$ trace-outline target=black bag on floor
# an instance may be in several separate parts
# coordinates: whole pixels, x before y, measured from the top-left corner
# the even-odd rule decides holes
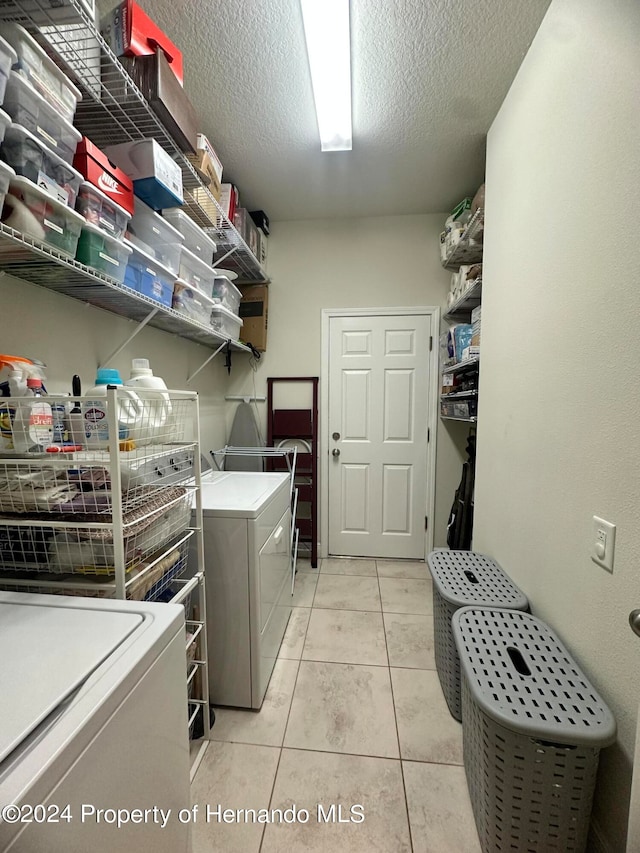
[[[447,544],[451,550],[471,550],[473,523],[473,510],[475,475],[475,461],[476,441],[475,436],[469,436],[466,451],[468,455],[468,460],[464,462],[461,480],[455,494],[447,526]]]

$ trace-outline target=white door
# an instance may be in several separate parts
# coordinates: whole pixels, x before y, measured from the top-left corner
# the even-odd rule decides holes
[[[331,317],[329,321],[328,427],[329,553],[333,555],[423,559],[425,555],[425,515],[427,500],[427,429],[429,392],[431,316],[427,314]]]

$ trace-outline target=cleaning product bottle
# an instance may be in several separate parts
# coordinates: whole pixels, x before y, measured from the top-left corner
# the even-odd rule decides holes
[[[66,425],[68,437],[72,444],[76,446],[84,446],[85,442],[84,423],[84,419],[80,400],[77,399],[82,393],[80,376],[76,374],[72,378],[72,393],[74,400],[73,405],[70,409],[66,417]]]
[[[142,417],[135,429],[133,436],[138,444],[145,444],[156,442],[168,442],[173,438],[169,435],[172,407],[166,384],[162,378],[154,375],[148,359],[144,358],[132,358],[131,377],[124,383],[128,387],[134,387],[141,401],[142,411]]]
[[[26,382],[28,391],[26,397],[15,403],[15,414],[13,424],[13,448],[17,453],[36,452],[42,452],[53,443],[53,418],[51,405],[44,400],[42,378],[28,378]],[[33,403],[30,398],[37,398]]]
[[[89,399],[84,402],[82,407],[84,424],[85,445],[87,449],[107,449],[109,445],[109,431],[107,413],[107,386],[115,386],[119,387],[118,398],[118,440],[133,438],[133,433],[142,416],[142,409],[140,400],[135,391],[124,387],[119,371],[112,369],[98,368],[95,386],[86,392]]]

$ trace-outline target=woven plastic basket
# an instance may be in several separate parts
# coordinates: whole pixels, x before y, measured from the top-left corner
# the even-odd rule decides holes
[[[460,663],[452,632],[451,623],[452,616],[459,608],[475,604],[522,610],[528,610],[528,602],[526,597],[493,559],[473,551],[433,551],[428,556],[428,562],[434,585],[433,609],[434,621],[434,648],[437,672],[446,701],[452,716],[458,720],[462,720],[461,703]]]
[[[470,795],[482,850],[534,853],[585,851],[600,749],[614,741],[616,728],[611,712],[573,660],[567,650],[546,624],[526,613],[501,609],[468,607],[458,610],[453,619],[453,630],[463,673],[462,703],[464,762]]]

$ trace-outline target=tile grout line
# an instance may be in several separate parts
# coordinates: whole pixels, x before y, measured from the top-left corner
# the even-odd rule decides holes
[[[396,734],[398,745],[398,752],[400,764],[400,768],[405,805],[405,809],[409,834],[409,840],[411,851],[413,853],[414,848],[413,841],[413,837],[411,825],[404,772],[402,757],[402,751],[399,733],[393,683],[391,676],[391,669],[386,630],[386,626],[384,618],[384,610],[382,606],[382,597],[380,585],[380,576],[378,570],[378,563],[376,560],[376,574],[377,574],[382,616],[385,641],[385,646],[387,654],[387,659],[389,663],[388,669],[388,673],[392,702]]]
[[[284,730],[277,763],[270,794],[268,808],[272,807],[274,793],[284,746],[285,739],[298,680],[307,633],[313,607],[310,608],[309,618],[306,623],[302,645],[301,656],[297,662],[298,664],[293,688],[291,696],[291,700],[287,714]],[[266,823],[262,831],[258,853],[261,853],[266,829]],[[321,566],[321,561],[318,570],[318,578]],[[317,588],[317,579],[316,581],[316,590]],[[315,589],[314,591],[314,599],[315,597]]]

